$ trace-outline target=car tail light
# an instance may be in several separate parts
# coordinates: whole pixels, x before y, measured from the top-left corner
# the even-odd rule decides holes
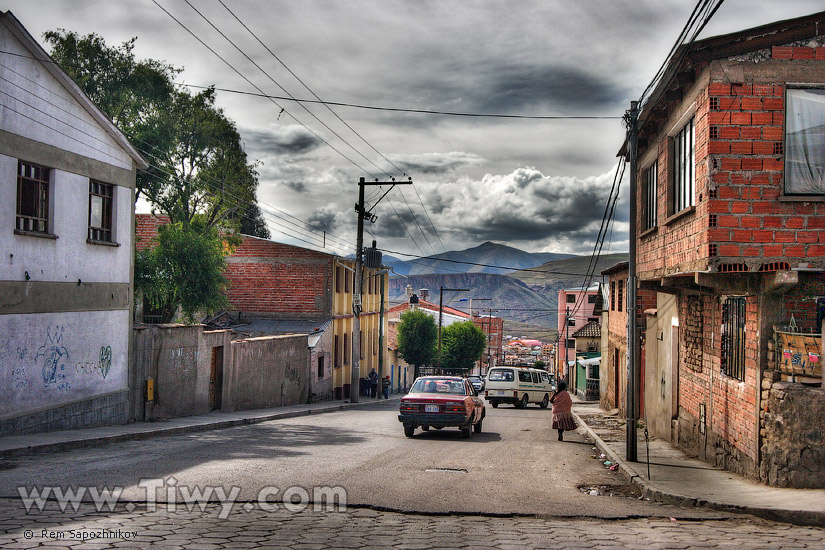
[[[457,413],[455,412],[466,413],[466,407],[465,403],[461,402],[447,402],[445,406],[445,412],[450,413]]]
[[[400,405],[400,411],[413,412],[417,412],[419,408],[417,404],[402,402]]]

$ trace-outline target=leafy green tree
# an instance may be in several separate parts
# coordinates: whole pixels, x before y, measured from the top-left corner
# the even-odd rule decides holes
[[[441,366],[450,371],[456,372],[463,371],[468,372],[480,358],[487,344],[487,338],[483,331],[471,321],[465,321],[451,324],[442,328],[441,345]]]
[[[536,360],[534,364],[534,368],[539,369],[543,369],[547,366],[546,365],[545,361],[541,360]]]
[[[398,326],[397,339],[399,356],[409,363],[414,365],[414,379],[420,375],[420,367],[432,363],[436,355],[437,327],[433,317],[420,309],[414,309],[404,313],[400,316],[401,321]]]
[[[195,94],[175,85],[174,79],[181,70],[155,60],[138,61],[133,53],[136,37],[116,47],[111,47],[97,34],[82,35],[61,29],[45,32],[45,39],[50,44],[52,57],[130,140],[151,164],[149,169],[138,174],[136,196],[145,198],[158,210],[168,215],[173,222],[190,223],[196,215],[203,215],[207,225],[221,227],[225,233],[240,230],[250,213],[254,222],[243,227],[256,236],[269,236],[256,204],[256,192],[258,184],[257,162],[249,162],[236,127],[215,104],[215,91],[212,87]]]
[[[228,282],[224,275],[226,265],[225,256],[232,249],[227,247],[227,239],[214,227],[208,226],[202,216],[194,219],[190,224],[174,223],[160,227],[153,247],[136,252],[135,271],[135,285],[153,309],[159,312],[162,323],[171,322],[180,306],[185,322],[194,322],[197,313],[211,314],[228,306],[224,292]],[[235,239],[230,239],[229,246],[236,244]]]

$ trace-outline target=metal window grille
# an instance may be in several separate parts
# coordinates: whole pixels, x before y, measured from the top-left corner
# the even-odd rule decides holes
[[[624,281],[620,279],[617,283],[617,311],[623,311],[623,291]]]
[[[693,118],[673,137],[673,166],[674,170],[673,181],[673,213],[679,212],[695,204],[695,182],[694,172],[695,162],[694,139],[694,119]]]
[[[611,281],[611,297],[610,295],[611,309],[612,311],[616,311],[616,300],[615,302],[616,294],[616,281]]]
[[[113,192],[113,185],[90,180],[89,197],[88,238],[94,241],[112,242],[112,214]]]
[[[721,341],[722,351],[721,364],[723,373],[739,380],[744,380],[745,368],[745,335],[746,297],[728,297],[722,305],[722,336]]]
[[[657,223],[657,164],[655,161],[652,166],[646,170],[644,184],[644,206],[643,229],[649,229],[655,227]]]
[[[16,230],[44,233],[49,233],[49,193],[50,169],[32,164],[18,162],[17,202],[16,219]]]

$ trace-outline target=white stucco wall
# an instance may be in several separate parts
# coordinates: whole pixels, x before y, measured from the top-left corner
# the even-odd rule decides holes
[[[89,178],[58,170],[53,170],[53,186],[52,231],[60,238],[50,239],[12,234],[16,215],[16,189],[17,159],[0,154],[0,228],[8,228],[0,242],[0,280],[23,281],[27,271],[31,281],[75,282],[79,279],[85,282],[105,282],[128,283],[130,274],[131,230],[130,221],[131,189],[114,185],[115,197],[113,204],[113,239],[122,246],[114,247],[86,243],[88,224]]]
[[[110,330],[111,327],[127,327],[129,311],[113,311],[11,315],[0,315],[0,396],[0,416],[18,415],[112,392],[127,389],[128,332],[124,330]]]
[[[0,65],[0,81],[2,85],[0,96],[0,128],[18,135],[126,169],[131,169],[132,159],[74,98],[32,55],[6,28],[0,26],[0,50],[18,55],[3,55]]]

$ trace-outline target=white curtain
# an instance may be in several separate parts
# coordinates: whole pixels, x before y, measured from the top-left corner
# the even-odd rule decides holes
[[[788,89],[786,111],[785,194],[825,194],[825,89]]]

